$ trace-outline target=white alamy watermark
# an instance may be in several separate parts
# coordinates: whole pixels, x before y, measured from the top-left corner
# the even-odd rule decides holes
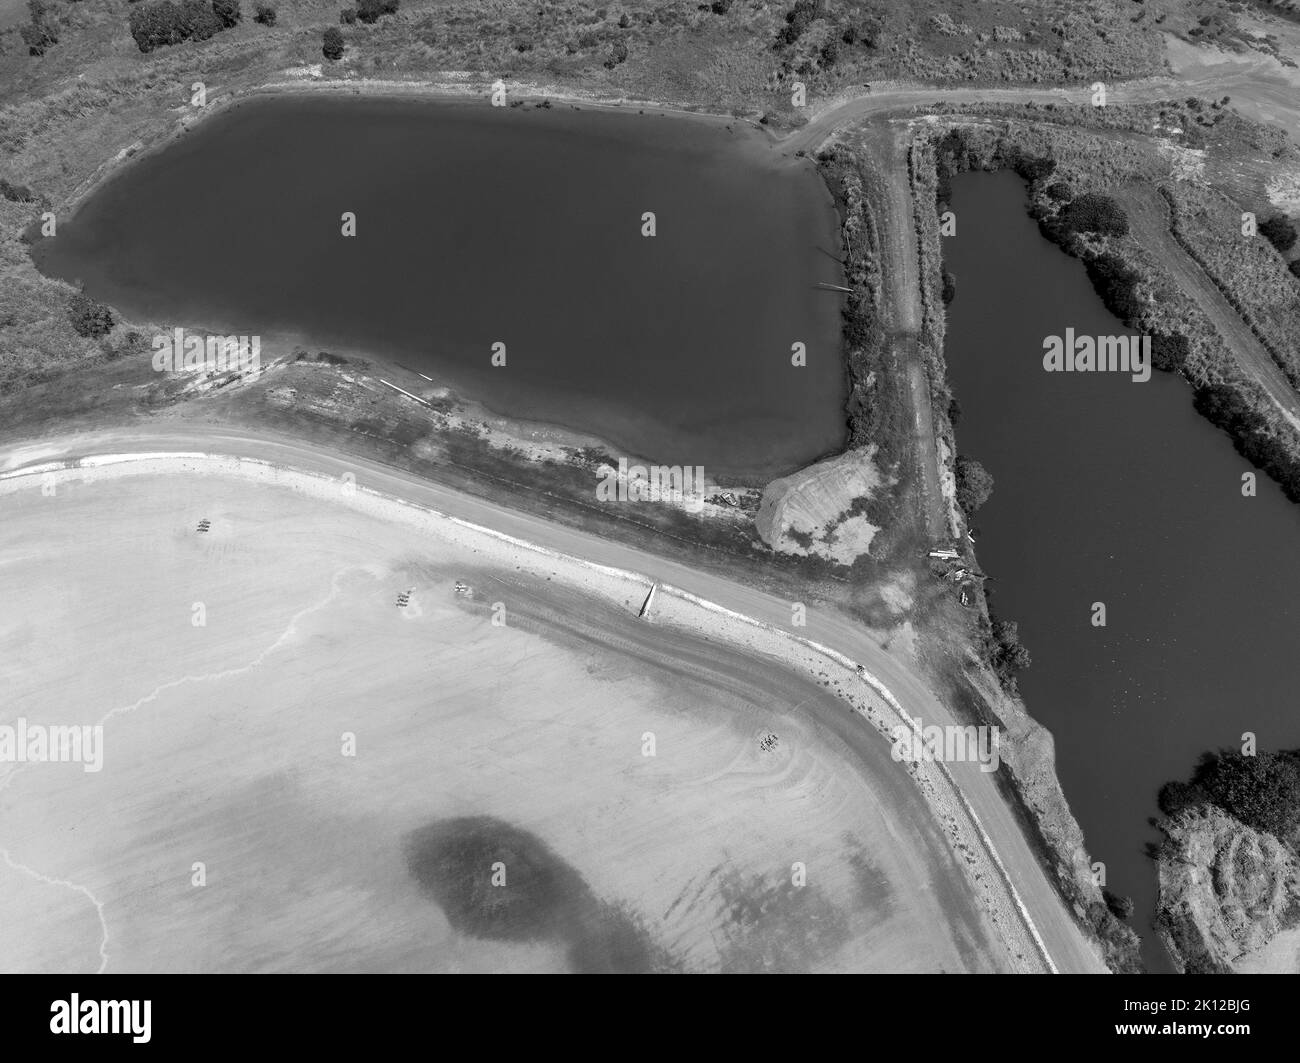
[[[670,502],[684,506],[689,511],[699,513],[703,508],[707,492],[703,466],[655,466],[629,465],[627,458],[620,458],[617,469],[607,464],[600,465],[596,471],[600,480],[596,488],[596,499],[601,502],[620,501]]]
[[[1064,337],[1052,335],[1043,340],[1043,368],[1049,372],[1121,372],[1130,373],[1134,382],[1145,382],[1151,378],[1151,336],[1077,336],[1072,328],[1067,328]]]
[[[151,1000],[114,1000],[82,999],[74,992],[68,999],[57,999],[50,1004],[51,1016],[49,1027],[52,1034],[94,1034],[131,1035],[134,1043],[148,1043],[151,1039]]]
[[[19,717],[15,725],[0,725],[0,762],[21,763],[82,763],[84,772],[93,773],[101,771],[103,760],[103,725],[53,725],[29,724],[25,717]]]
[[[1000,729],[996,726],[923,725],[922,719],[918,718],[910,725],[896,725],[892,731],[894,740],[891,756],[895,761],[918,762],[965,762],[978,763],[982,772],[996,771],[1000,764]]]
[[[191,370],[203,370],[209,373],[223,373],[227,372],[256,373],[260,368],[260,336],[216,335],[185,334],[184,329],[178,327],[170,334],[156,335],[152,342],[154,353],[152,361],[153,368],[159,372],[177,372]]]

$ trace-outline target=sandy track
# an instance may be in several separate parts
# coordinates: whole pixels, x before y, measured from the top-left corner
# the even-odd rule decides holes
[[[409,500],[596,563],[637,571],[779,628],[790,625],[791,604],[757,590],[650,555],[627,546],[552,525],[547,522],[450,491],[365,460],[348,460],[306,448],[292,440],[231,436],[215,430],[192,429],[182,436],[164,431],[97,433],[90,438],[54,440],[11,451],[0,467],[10,468],[71,455],[181,449],[201,446],[205,450],[252,456],[336,478],[351,472],[358,484],[391,497]],[[1096,951],[1071,918],[1023,836],[1012,810],[1005,804],[991,779],[974,765],[955,764],[951,772],[994,845],[1056,964],[1063,970],[1104,971]],[[881,648],[866,631],[837,613],[808,603],[807,627],[801,633],[868,667],[912,713],[930,723],[953,723],[952,717],[908,665]]]
[[[872,184],[872,200],[878,207],[876,218],[881,244],[881,272],[886,285],[882,300],[882,320],[891,344],[897,349],[899,364],[906,367],[912,407],[913,443],[925,527],[932,542],[941,543],[948,534],[941,484],[940,461],[934,428],[929,375],[920,355],[919,338],[922,320],[920,260],[916,231],[915,206],[910,186],[907,153],[908,134],[906,126],[878,123],[864,135],[868,151],[861,157]]]

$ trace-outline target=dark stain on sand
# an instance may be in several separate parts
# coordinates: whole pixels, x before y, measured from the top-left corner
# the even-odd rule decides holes
[[[577,973],[638,973],[671,969],[670,957],[655,945],[642,925],[626,911],[597,897],[579,873],[533,834],[492,816],[478,816],[436,820],[409,833],[403,841],[407,868],[423,892],[440,906],[455,931],[472,937],[505,942],[557,942],[566,947],[571,969]],[[504,870],[504,884],[493,883],[494,870]]]
[[[721,951],[722,973],[807,973],[825,963],[850,936],[850,915],[830,900],[822,891],[810,885],[798,887],[788,880],[772,884],[759,875],[745,875],[733,869],[721,877],[720,890],[726,923]]]

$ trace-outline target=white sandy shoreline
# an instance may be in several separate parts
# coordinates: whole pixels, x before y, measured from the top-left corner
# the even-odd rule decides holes
[[[256,459],[201,452],[105,454],[31,465],[0,473],[0,497],[49,485],[102,482],[133,476],[187,473],[223,476],[284,488],[325,501],[340,502],[374,517],[414,527],[488,557],[492,563],[556,579],[617,606],[638,611],[652,588],[659,586],[648,620],[776,660],[817,680],[832,680],[831,689],[889,741],[894,727],[912,720],[885,685],[839,651],[634,572],[592,562],[345,481],[308,473]],[[1026,972],[1057,971],[1033,920],[969,802],[944,763],[922,762],[905,765],[920,789],[1017,967]]]

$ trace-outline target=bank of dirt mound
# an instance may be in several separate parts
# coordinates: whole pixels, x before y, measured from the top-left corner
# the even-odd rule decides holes
[[[1168,840],[1160,852],[1158,928],[1163,942],[1184,973],[1237,972],[1261,969],[1296,972],[1300,967],[1294,941],[1296,925],[1300,920],[1300,862],[1289,848],[1268,833],[1254,830],[1216,807],[1205,806],[1181,812],[1163,825]],[[1290,948],[1269,948],[1282,938],[1292,939]]]
[[[827,459],[767,485],[756,518],[757,529],[764,542],[779,552],[804,556],[816,556],[850,566],[856,558],[869,553],[872,540],[884,522],[879,518],[872,524],[871,502],[884,481],[873,460],[877,448],[873,445]]]

